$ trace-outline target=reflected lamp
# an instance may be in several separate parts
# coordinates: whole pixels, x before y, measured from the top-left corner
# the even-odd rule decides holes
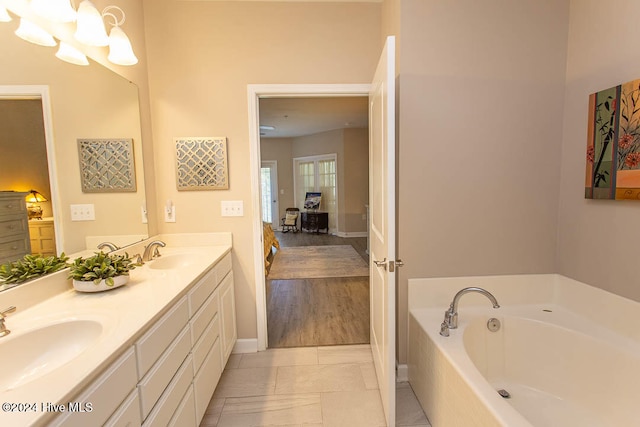
[[[39,203],[48,201],[42,194],[35,190],[31,189],[28,195],[24,198],[27,204],[28,218],[41,220],[43,212],[42,208]]]

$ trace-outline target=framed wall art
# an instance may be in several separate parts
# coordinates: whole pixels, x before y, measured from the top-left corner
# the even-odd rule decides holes
[[[228,190],[229,186],[226,137],[184,137],[174,139],[176,151],[176,173],[177,187],[178,191],[199,190]]]
[[[82,192],[87,193],[112,192],[136,192],[136,183],[133,146],[133,139],[77,139],[78,147]]]
[[[591,94],[589,98],[585,188],[585,199],[640,200],[640,79]]]

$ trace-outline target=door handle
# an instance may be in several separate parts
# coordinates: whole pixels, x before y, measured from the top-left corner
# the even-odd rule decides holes
[[[386,257],[381,261],[375,260],[373,261],[376,266],[379,267],[384,267],[385,271],[387,267],[387,262]]]

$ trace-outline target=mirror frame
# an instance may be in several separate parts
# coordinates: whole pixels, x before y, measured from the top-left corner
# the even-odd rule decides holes
[[[54,220],[54,226],[57,256],[64,247],[64,237],[62,221],[63,213],[58,196],[58,179],[54,146],[53,125],[51,110],[51,105],[48,85],[0,85],[0,97],[9,97],[17,99],[21,97],[28,97],[32,98],[37,97],[41,99],[43,115],[45,141],[47,156],[51,202]]]

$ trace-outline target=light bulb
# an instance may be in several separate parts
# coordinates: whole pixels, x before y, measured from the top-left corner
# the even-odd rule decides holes
[[[114,26],[111,30],[109,37],[109,51],[108,60],[114,64],[128,66],[137,64],[138,60],[134,53],[129,39],[124,32],[119,26]]]
[[[72,22],[76,20],[76,12],[71,5],[70,0],[31,0],[30,7],[36,14],[51,21],[63,23],[68,22]]]
[[[83,53],[74,47],[66,43],[61,41],[59,49],[55,56],[62,60],[68,62],[72,64],[85,66],[89,65],[87,58]]]
[[[40,27],[33,23],[21,17],[19,26],[15,33],[18,37],[29,42],[43,46],[56,46],[56,42],[52,35]]]
[[[106,32],[103,19],[101,14],[89,0],[83,0],[79,6],[77,14],[77,27],[74,36],[78,41],[90,46],[107,46],[109,43],[109,38]]]

